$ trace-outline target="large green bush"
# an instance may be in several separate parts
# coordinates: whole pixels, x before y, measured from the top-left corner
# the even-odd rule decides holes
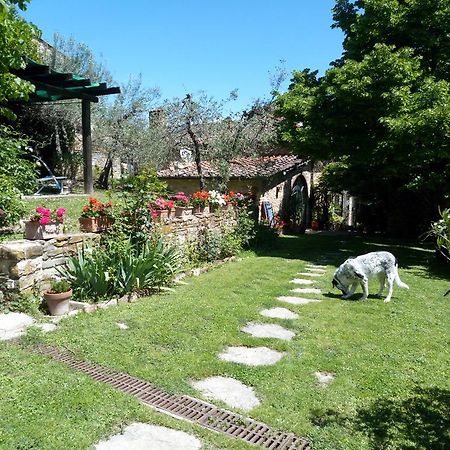
[[[10,177],[0,175],[0,227],[3,227],[16,224],[22,217],[25,212],[25,206],[20,196],[20,192],[14,185],[14,180]]]

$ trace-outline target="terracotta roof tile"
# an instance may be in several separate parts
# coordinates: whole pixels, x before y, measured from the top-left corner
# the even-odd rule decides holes
[[[272,176],[281,172],[295,170],[307,162],[299,158],[295,155],[268,155],[260,157],[245,157],[237,158],[231,161],[230,174],[230,178],[240,178],[249,179],[261,177],[264,178]],[[162,178],[198,178],[197,170],[195,163],[191,163],[183,166],[174,166],[164,169],[158,171],[158,176]],[[218,169],[212,165],[210,161],[203,161],[202,167],[205,178],[217,177],[219,173]]]

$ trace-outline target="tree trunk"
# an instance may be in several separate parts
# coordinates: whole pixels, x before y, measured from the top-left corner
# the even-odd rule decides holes
[[[102,189],[108,189],[109,185],[109,178],[112,171],[113,163],[112,158],[110,153],[109,153],[104,167],[101,173],[97,182],[98,187]]]

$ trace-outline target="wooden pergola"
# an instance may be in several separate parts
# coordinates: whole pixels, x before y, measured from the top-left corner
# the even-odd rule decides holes
[[[29,60],[26,67],[22,69],[11,70],[15,75],[31,83],[35,86],[35,91],[29,95],[29,102],[33,103],[40,102],[51,102],[72,99],[80,99],[82,107],[82,136],[83,158],[84,192],[87,194],[93,194],[92,151],[91,122],[91,102],[97,103],[99,101],[98,97],[101,96],[120,93],[120,87],[108,87],[106,83],[92,83],[90,79],[84,78],[71,73],[63,73],[52,70],[48,65],[40,64],[33,61]]]

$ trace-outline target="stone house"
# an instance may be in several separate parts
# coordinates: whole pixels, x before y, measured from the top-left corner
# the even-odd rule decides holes
[[[314,176],[312,166],[310,162],[290,153],[280,151],[276,153],[257,157],[240,157],[230,161],[230,176],[228,184],[228,191],[244,192],[251,192],[255,194],[256,201],[259,206],[259,219],[266,219],[262,202],[271,202],[274,214],[279,214],[285,219],[289,218],[296,227],[306,227],[310,220],[309,200],[311,193],[311,186]],[[168,184],[169,191],[177,192],[182,191],[189,194],[199,190],[199,179],[195,163],[174,162],[168,167],[158,171],[158,176]],[[212,188],[219,176],[219,170],[207,160],[202,163],[202,168],[207,188]]]

